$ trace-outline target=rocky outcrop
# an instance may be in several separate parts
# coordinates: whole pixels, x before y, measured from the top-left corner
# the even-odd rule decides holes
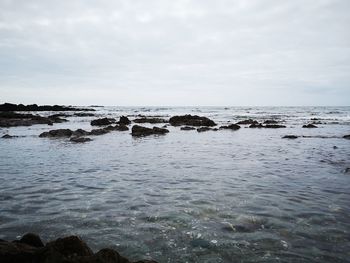
[[[174,126],[179,126],[183,125],[192,126],[207,126],[211,127],[212,126],[216,126],[216,123],[212,120],[206,117],[203,117],[195,115],[191,115],[187,114],[189,115],[175,116],[174,116],[169,119],[169,123]]]
[[[312,124],[306,124],[308,125],[303,125],[302,128],[318,128],[316,125]]]
[[[131,121],[127,118],[129,117],[123,116],[121,116],[119,120],[118,124],[123,125],[127,125],[131,124]]]
[[[70,106],[53,105],[53,106],[48,105],[38,106],[37,104],[25,105],[21,104],[3,103],[5,104],[0,104],[0,111],[95,111],[94,109],[82,108],[78,108]]]
[[[56,263],[133,263],[126,258],[122,256],[116,251],[112,249],[103,249],[95,253],[93,252],[83,240],[76,236],[70,236],[62,238],[59,238],[44,245],[39,236],[32,234],[26,234],[19,240],[11,242],[0,240],[0,263],[50,263],[48,262]],[[136,261],[139,263],[157,263],[151,260],[147,260],[145,261]]]
[[[220,126],[220,129],[224,129],[237,130],[241,128],[239,125],[235,124],[231,124],[227,126]]]
[[[132,136],[141,136],[156,135],[160,135],[165,134],[169,132],[170,131],[164,128],[161,128],[157,127],[149,128],[137,125],[134,125],[132,128]]]
[[[191,130],[195,130],[197,128],[189,126],[186,126],[182,127],[179,129],[187,131]]]
[[[10,139],[15,137],[17,136],[8,135],[10,134],[6,134],[4,135],[0,138],[6,139]]]
[[[79,143],[83,143],[87,142],[92,141],[92,139],[87,137],[71,137],[70,140],[72,142]]]
[[[247,125],[258,124],[258,121],[250,119],[246,119],[248,120],[243,120],[236,123],[238,125]]]
[[[197,132],[201,132],[212,131],[216,131],[219,129],[207,127],[201,127],[197,129]]]
[[[109,125],[115,122],[116,122],[116,120],[112,118],[102,118],[100,119],[92,120],[91,123],[92,126],[104,126]]]
[[[138,118],[134,120],[132,120],[136,123],[148,123],[152,124],[163,123],[167,123],[168,121],[164,119],[158,118],[153,118],[145,117],[141,117],[143,118]]]
[[[58,129],[54,130],[51,130],[47,132],[44,132],[39,135],[39,137],[49,137],[53,138],[62,137],[68,137],[72,136],[73,133],[72,130],[68,129]]]
[[[299,137],[295,135],[286,135],[281,138],[286,139],[296,139]]]
[[[53,123],[59,123],[63,122],[68,120],[66,120],[58,117],[43,117],[38,115],[28,114],[23,114],[12,112],[0,112],[0,127],[8,127],[25,126],[29,126],[37,124],[40,124],[53,125]]]

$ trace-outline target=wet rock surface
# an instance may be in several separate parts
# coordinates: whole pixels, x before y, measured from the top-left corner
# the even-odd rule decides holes
[[[3,103],[5,104],[0,104],[0,111],[95,111],[94,109],[82,108],[78,108],[69,106],[53,105],[54,106],[49,105],[45,105],[39,106],[37,104],[25,105],[21,104]]]
[[[53,125],[53,123],[59,123],[67,121],[67,120],[59,118],[60,117],[43,117],[38,115],[28,114],[24,114],[12,112],[0,112],[0,127],[10,127],[25,126],[29,126],[37,124],[40,124]]]
[[[238,124],[231,124],[227,126],[220,126],[220,129],[224,129],[237,130],[241,128]]]
[[[51,130],[47,132],[44,132],[39,135],[39,137],[69,137],[73,134],[72,130],[68,129],[58,129],[54,130]]]
[[[192,126],[216,126],[216,123],[212,120],[206,117],[196,116],[198,115],[193,115],[187,114],[189,115],[174,116],[169,119],[169,123],[174,126],[179,126],[183,125]]]
[[[83,143],[87,142],[92,141],[92,139],[87,137],[71,137],[70,140],[72,142],[79,143]]]
[[[161,123],[167,123],[168,121],[164,119],[158,118],[153,118],[145,117],[141,117],[143,118],[138,118],[134,120],[132,120],[136,123],[148,123],[152,124]]]
[[[94,253],[83,240],[76,236],[70,236],[62,238],[59,238],[44,245],[44,244],[38,235],[30,233],[28,233],[18,240],[11,242],[0,240],[0,262],[3,263],[80,263],[133,263],[126,258],[122,256],[115,250],[106,248]],[[150,260],[140,261],[136,261],[139,263],[157,263],[154,261]]]
[[[318,128],[316,125],[312,124],[306,124],[308,125],[303,125],[302,128]]]
[[[128,118],[129,117],[123,116],[121,116],[119,120],[118,124],[124,125],[128,125],[132,123],[131,122]]]
[[[112,124],[116,122],[116,120],[112,118],[99,118],[101,119],[92,120],[91,123],[92,126],[104,126]]]
[[[132,136],[143,136],[154,135],[158,135],[165,134],[169,132],[170,131],[164,128],[161,128],[157,127],[149,128],[137,125],[134,125],[132,128]]]

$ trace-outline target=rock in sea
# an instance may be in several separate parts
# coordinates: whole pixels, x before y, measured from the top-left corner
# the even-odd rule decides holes
[[[161,134],[165,134],[169,132],[170,131],[164,128],[161,128],[157,127],[149,128],[137,125],[134,125],[132,128],[132,136],[145,136],[157,134],[159,135]]]
[[[202,117],[195,115],[184,115],[180,116],[174,116],[169,119],[169,123],[174,126],[179,126],[183,125],[192,126],[216,126],[216,123],[212,120],[206,117]]]
[[[226,129],[237,130],[241,128],[238,124],[231,124],[227,126],[221,126],[220,129]]]

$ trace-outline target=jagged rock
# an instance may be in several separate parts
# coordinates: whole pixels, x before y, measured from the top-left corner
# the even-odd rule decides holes
[[[281,138],[286,139],[296,139],[299,137],[295,135],[286,135]]]
[[[165,134],[169,132],[169,130],[162,128],[157,127],[149,128],[137,125],[134,125],[132,128],[132,136],[144,136],[156,134]]]
[[[343,138],[346,139],[350,139],[350,134],[348,135],[344,135]]]
[[[272,129],[281,128],[286,128],[286,126],[284,125],[272,124],[268,124],[263,127],[265,128],[274,128]]]
[[[195,127],[186,126],[182,127],[179,129],[187,131],[190,130],[195,130],[196,128]]]
[[[51,130],[47,132],[44,132],[39,135],[39,137],[68,137],[72,136],[73,132],[72,130],[68,129],[58,129],[56,130]]]
[[[26,244],[33,247],[44,247],[44,245],[42,241],[39,236],[33,233],[27,233],[18,241],[21,243]]]
[[[129,117],[123,116],[121,116],[119,120],[118,124],[123,125],[127,125],[131,124],[131,121],[127,118]]]
[[[226,129],[237,130],[241,128],[239,125],[235,124],[231,124],[227,126],[221,126],[220,129]]]
[[[302,128],[318,128],[316,125],[312,124],[306,124],[308,125],[303,125]]]
[[[158,118],[154,118],[142,117],[144,118],[140,118],[133,120],[135,123],[148,123],[152,124],[161,123],[165,123],[169,122],[164,119]]]
[[[216,123],[212,120],[206,117],[202,117],[195,115],[184,115],[180,116],[174,116],[169,119],[169,123],[174,126],[179,126],[183,125],[192,126],[216,126]]]
[[[248,125],[257,124],[259,123],[255,120],[249,119],[245,120],[243,120],[236,123],[238,125]]]
[[[100,119],[92,120],[91,123],[92,126],[104,126],[109,125],[115,122],[115,119],[109,118],[102,118]]]
[[[79,143],[83,143],[87,142],[92,141],[92,139],[87,137],[71,137],[70,140],[72,142]]]
[[[264,125],[260,123],[258,123],[254,124],[256,123],[252,124],[248,127],[251,128],[264,128]]]
[[[67,106],[53,105],[54,106],[47,105],[39,106],[36,104],[27,105],[19,104],[3,103],[5,104],[0,104],[0,111],[95,111],[94,109],[80,108],[76,108],[71,106]]]

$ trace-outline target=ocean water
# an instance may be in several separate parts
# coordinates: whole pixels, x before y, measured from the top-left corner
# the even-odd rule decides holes
[[[350,133],[350,107],[137,107],[97,107],[97,116],[117,117],[127,114],[131,120],[138,114],[168,118],[173,115],[191,113],[209,117],[221,125],[249,118],[259,120],[276,119],[288,127],[283,129],[251,129],[244,126],[238,131],[223,130],[214,132],[181,131],[179,127],[168,126],[170,132],[164,136],[132,137],[130,131],[122,132],[115,131],[105,135],[92,137],[93,141],[83,144],[72,143],[65,139],[50,139],[37,137],[42,132],[58,128],[82,129],[91,130],[90,121],[97,117],[69,117],[67,123],[0,129],[0,136],[7,133],[21,137],[10,139],[0,139],[0,238],[11,240],[27,232],[37,232],[46,241],[71,234],[80,235],[95,251],[104,247],[111,247],[133,260],[151,258],[163,262],[350,262],[350,141],[341,137]],[[316,129],[302,129],[302,125],[310,122],[311,118],[317,118],[321,122]],[[295,140],[281,139],[288,134],[306,136]],[[47,116],[51,112],[39,113]]]

